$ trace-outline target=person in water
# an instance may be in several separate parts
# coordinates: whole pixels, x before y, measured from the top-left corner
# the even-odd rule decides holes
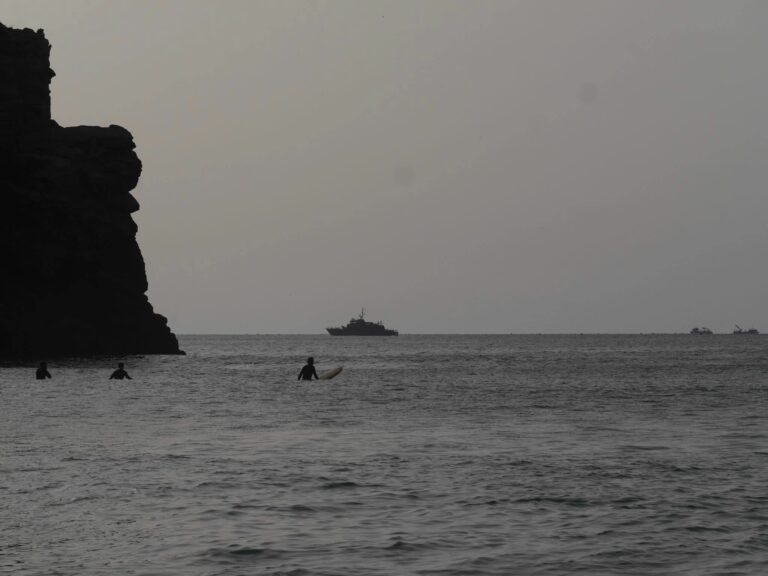
[[[314,366],[314,358],[310,356],[307,360],[307,363],[301,370],[298,377],[298,380],[312,380],[313,375],[315,379],[319,379],[316,370]]]
[[[109,379],[119,379],[117,380],[127,379],[131,380],[132,379],[124,368],[124,363],[120,362],[118,365],[118,369],[114,371],[111,375]]]
[[[36,371],[36,380],[43,380],[47,378],[49,379],[53,377],[51,375],[47,369],[47,362],[40,362],[39,366]]]

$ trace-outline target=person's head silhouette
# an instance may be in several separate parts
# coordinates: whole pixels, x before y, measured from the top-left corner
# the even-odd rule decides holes
[[[307,362],[307,364],[312,365],[314,364],[314,358],[312,357],[308,357]]]
[[[118,368],[121,369],[125,368],[124,367],[124,363],[120,362],[118,364]]]

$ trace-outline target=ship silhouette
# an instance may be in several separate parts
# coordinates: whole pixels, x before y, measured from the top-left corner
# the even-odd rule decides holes
[[[331,336],[396,336],[399,334],[397,330],[388,329],[380,322],[369,322],[364,319],[365,309],[363,308],[358,318],[352,318],[346,326],[338,327],[331,327],[325,328]]]
[[[694,327],[689,333],[693,335],[711,334],[713,333],[709,328],[705,327]]]

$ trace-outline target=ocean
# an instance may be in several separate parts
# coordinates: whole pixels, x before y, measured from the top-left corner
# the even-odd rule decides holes
[[[376,337],[284,336],[188,336],[179,338],[188,355],[48,360],[52,380],[35,381],[34,366],[0,366],[0,572],[16,575],[273,576],[478,575],[759,575],[768,573],[768,338],[762,336],[616,335],[410,335]],[[299,382],[296,375],[310,354],[320,371],[342,364],[344,371],[332,381]],[[119,359],[134,380],[108,380]]]

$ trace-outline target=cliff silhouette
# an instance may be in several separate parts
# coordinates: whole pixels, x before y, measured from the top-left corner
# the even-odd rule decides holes
[[[50,46],[42,30],[13,29],[0,24],[0,256],[0,357],[153,353],[182,354],[165,318],[155,313],[145,294],[148,287],[143,258],[136,240],[137,227],[131,216],[140,206],[130,192],[137,185],[142,168],[131,133],[121,127],[61,127],[51,119],[49,83],[54,74],[49,65]]]

